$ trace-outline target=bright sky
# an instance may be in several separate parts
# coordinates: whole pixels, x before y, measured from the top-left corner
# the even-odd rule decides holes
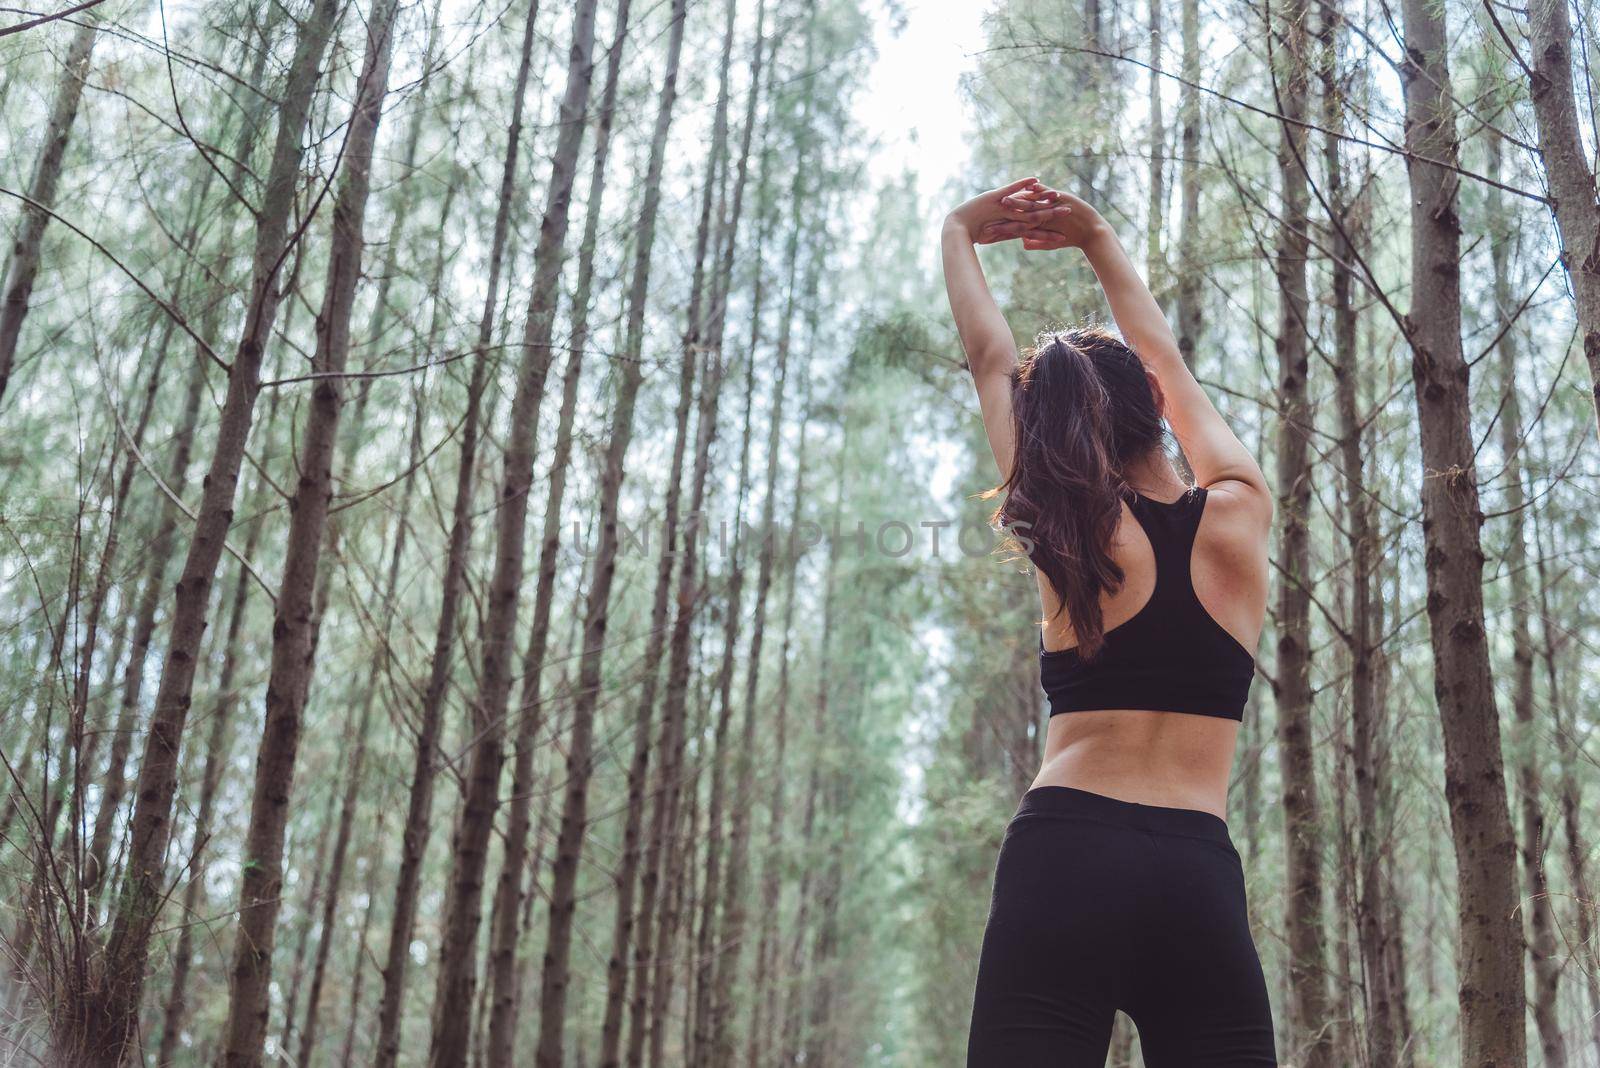
[[[991,4],[977,0],[897,0],[901,19],[893,20],[882,6],[877,10],[877,61],[864,91],[857,96],[857,119],[879,145],[876,160],[879,175],[916,174],[915,191],[926,201],[930,226],[945,208],[940,195],[949,179],[961,172],[967,159],[971,120],[960,92],[960,78],[975,66],[974,53],[983,46],[982,19]]]

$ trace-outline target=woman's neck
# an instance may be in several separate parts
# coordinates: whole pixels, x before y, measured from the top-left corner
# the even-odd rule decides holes
[[[1143,458],[1128,465],[1124,472],[1124,477],[1129,486],[1142,495],[1161,500],[1174,499],[1182,495],[1189,487],[1179,476],[1165,453],[1158,449]]]

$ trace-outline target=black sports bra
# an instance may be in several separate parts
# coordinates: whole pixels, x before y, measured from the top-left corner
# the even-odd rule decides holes
[[[1086,663],[1074,647],[1050,652],[1041,646],[1041,684],[1049,700],[1051,715],[1078,711],[1116,709],[1181,712],[1240,721],[1254,673],[1254,657],[1209,614],[1195,594],[1190,571],[1192,549],[1206,501],[1206,490],[1196,487],[1171,504],[1134,494],[1128,505],[1145,532],[1155,555],[1156,581],[1149,599],[1132,617],[1105,632],[1102,650]]]

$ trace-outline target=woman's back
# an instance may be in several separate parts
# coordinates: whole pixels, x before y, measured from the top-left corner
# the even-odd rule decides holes
[[[1162,497],[1140,495],[1125,505],[1111,554],[1125,576],[1121,588],[1102,598],[1104,647],[1087,662],[1078,655],[1069,620],[1056,611],[1059,601],[1045,576],[1037,575],[1046,621],[1041,642],[1041,680],[1052,708],[1043,763],[1034,785],[1067,785],[1146,804],[1199,809],[1223,816],[1239,718],[1254,666],[1253,654],[1263,621],[1267,581],[1264,548],[1248,510],[1242,516],[1227,488],[1186,490],[1169,487]]]

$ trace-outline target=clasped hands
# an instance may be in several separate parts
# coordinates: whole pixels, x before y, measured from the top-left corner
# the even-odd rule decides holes
[[[1102,216],[1089,204],[1073,194],[1046,186],[1031,176],[982,193],[963,203],[951,212],[948,221],[960,225],[975,244],[989,244],[1019,239],[1026,251],[1045,251],[1071,247],[1082,248],[1109,234],[1109,228]]]

